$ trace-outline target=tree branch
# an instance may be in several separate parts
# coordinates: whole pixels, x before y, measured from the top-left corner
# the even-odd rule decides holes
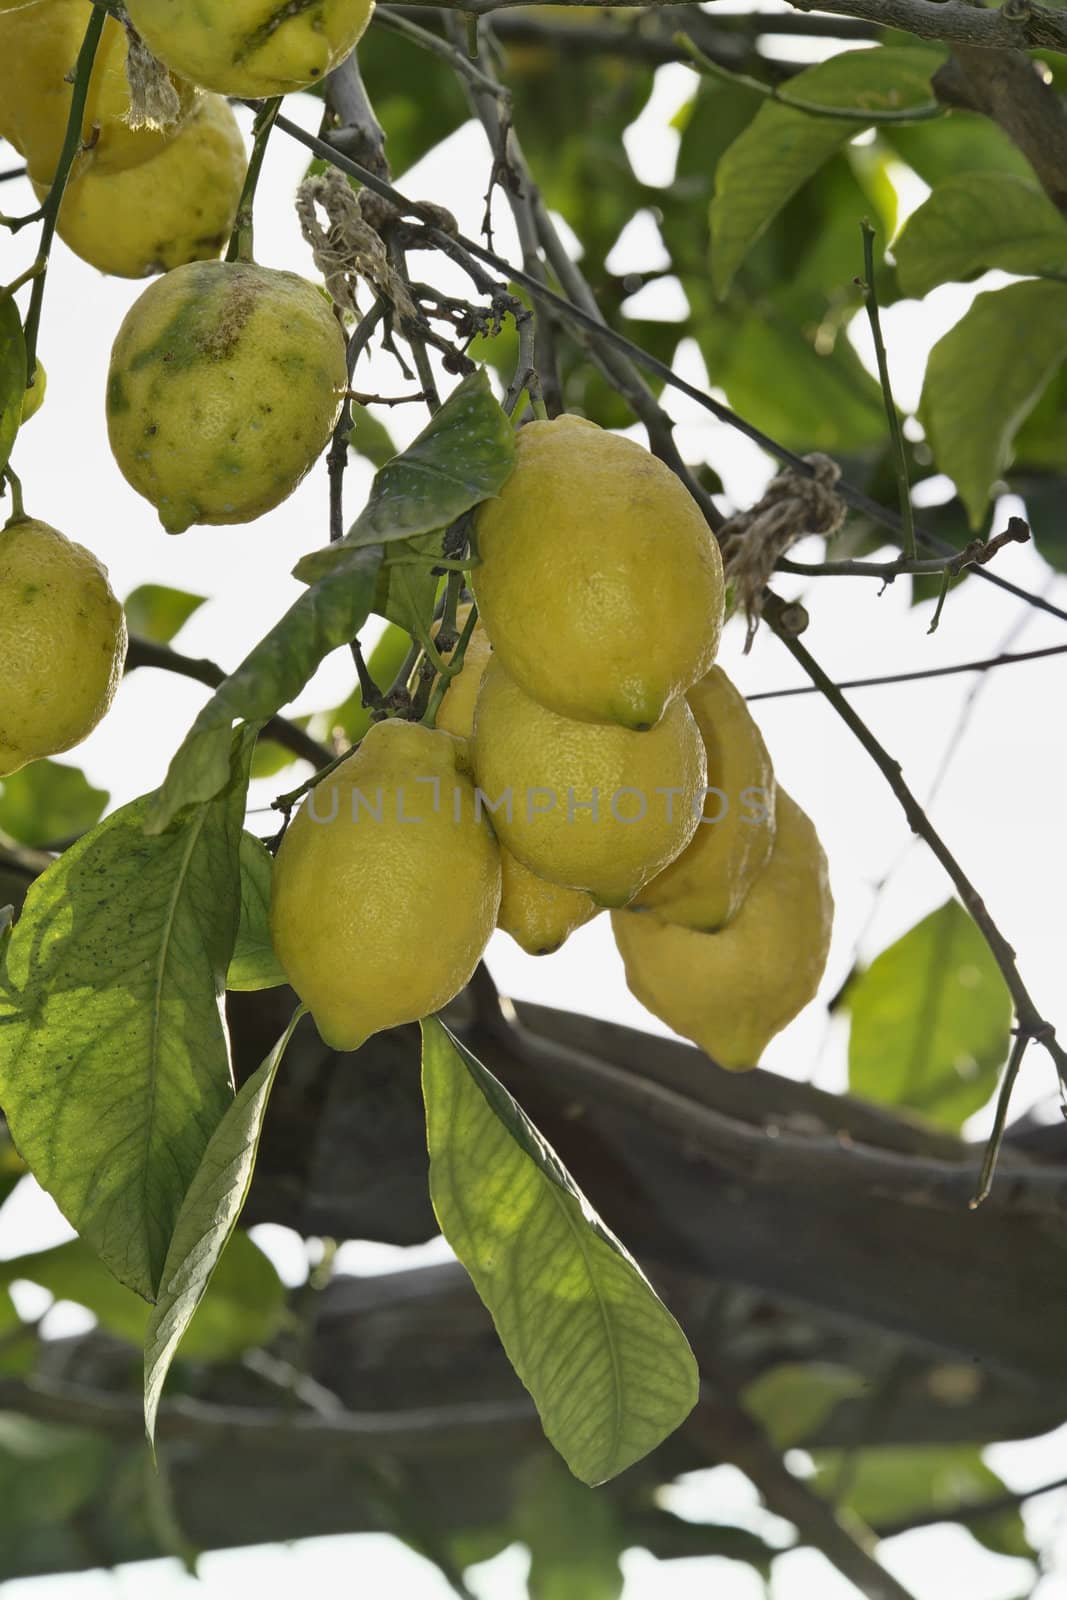
[[[125,667],[127,673],[145,667],[154,667],[191,679],[213,689],[221,684],[228,675],[215,663],[207,659],[192,658],[137,635],[131,635]],[[293,722],[281,717],[273,717],[265,724],[262,733],[297,756],[312,763],[317,768],[332,760],[332,753]]]
[[[921,681],[971,672],[982,672],[1002,666],[1042,659],[1067,653],[1067,645],[1046,647],[1018,653],[1002,653],[993,657],[939,667],[858,679],[840,681],[835,686],[839,691]],[[815,694],[822,692],[816,684],[809,683],[770,691],[756,692],[745,697],[750,702]]]
[[[953,58],[934,75],[933,90],[944,103],[977,111],[996,122],[1028,160],[1046,193],[1061,212],[1067,215],[1067,105],[1058,91],[1041,77],[1037,64],[1019,50],[1007,49],[994,51],[961,44],[954,49]],[[1067,48],[1067,29],[1059,12],[1064,39],[1059,48]],[[973,13],[1001,17],[1005,10]]]

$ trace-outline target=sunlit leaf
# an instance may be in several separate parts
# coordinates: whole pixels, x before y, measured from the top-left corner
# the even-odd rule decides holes
[[[527,1584],[530,1600],[618,1600],[624,1587],[619,1557],[628,1542],[623,1519],[616,1504],[609,1497],[575,1480],[557,1456],[546,1454],[531,1458],[522,1475],[514,1533],[529,1548],[531,1560]]]
[[[684,1336],[631,1257],[596,1216],[560,1162],[509,1094],[435,1017],[423,1021],[423,1089],[427,1115],[431,1195],[440,1226],[491,1313],[509,1359],[537,1405],[546,1434],[577,1478],[592,1485],[611,1478],[654,1448],[685,1419],[697,1398],[697,1368]]]
[[[906,294],[919,297],[942,283],[965,280],[994,267],[1020,276],[1067,272],[1067,221],[1036,184],[1005,173],[962,173],[940,184],[911,216],[893,246],[900,284]]]
[[[170,643],[189,619],[206,601],[206,597],[162,585],[145,584],[132,591],[124,604],[130,632],[162,644]]]
[[[846,1368],[828,1363],[797,1363],[777,1365],[747,1385],[741,1395],[745,1409],[760,1422],[777,1448],[782,1449],[801,1443],[824,1423],[840,1402],[861,1393],[865,1387],[863,1378]]]
[[[269,928],[272,870],[272,857],[260,840],[244,831],[240,846],[241,890],[240,919],[236,941],[226,980],[227,990],[256,991],[279,986],[288,980],[273,950]]]
[[[81,769],[46,760],[39,760],[0,780],[0,829],[22,844],[37,848],[82,833],[98,822],[109,799],[109,792],[91,787]]]

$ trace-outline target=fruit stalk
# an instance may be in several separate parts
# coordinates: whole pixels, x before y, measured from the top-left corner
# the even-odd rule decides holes
[[[253,146],[249,159],[245,180],[230,241],[225,258],[227,262],[252,262],[254,240],[253,217],[255,196],[264,161],[268,141],[281,107],[282,101],[280,96],[262,103],[255,116]]]

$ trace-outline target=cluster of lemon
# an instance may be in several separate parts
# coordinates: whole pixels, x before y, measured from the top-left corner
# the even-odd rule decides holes
[[[642,448],[574,416],[522,428],[515,467],[501,494],[478,509],[472,586],[479,613],[461,662],[440,705],[435,729],[395,721],[376,724],[358,750],[312,792],[285,835],[276,862],[271,926],[279,958],[329,1044],[351,1050],[373,1031],[437,1010],[466,983],[496,925],[532,954],[548,953],[606,906],[633,991],[651,1011],[729,1068],[754,1065],[765,1044],[814,995],[826,960],[832,914],[825,859],[810,821],[776,785],[764,743],[738,692],[714,663],[723,617],[723,577],[718,548],[700,511],[674,474]]]
[[[139,38],[130,46],[124,26],[110,16],[104,25],[86,97],[82,145],[71,172],[58,220],[60,237],[82,258],[108,274],[137,278],[193,261],[217,257],[231,235],[245,175],[244,143],[226,96],[272,96],[313,84],[348,54],[368,23],[373,0],[323,0],[282,8],[270,0],[131,0],[126,8]],[[55,174],[70,115],[75,62],[93,9],[88,0],[0,0],[0,133],[23,154],[39,197],[45,196]]]

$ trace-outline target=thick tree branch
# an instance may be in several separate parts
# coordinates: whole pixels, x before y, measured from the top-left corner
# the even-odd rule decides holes
[[[932,81],[936,94],[945,103],[981,112],[999,124],[1029,162],[1046,193],[1060,211],[1067,215],[1067,104],[1054,87],[1044,81],[1035,62],[1019,50],[1008,49],[995,51],[961,44],[955,47],[952,59],[939,70]],[[971,11],[974,16],[1003,16],[1003,11]],[[1067,28],[1064,42],[1059,48],[1067,48]]]

